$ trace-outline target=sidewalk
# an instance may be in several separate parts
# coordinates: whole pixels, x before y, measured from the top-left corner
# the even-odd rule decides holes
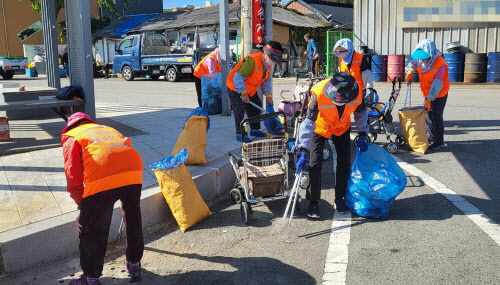
[[[43,231],[47,230],[48,225],[59,226],[58,221],[69,220],[69,216],[76,216],[76,205],[67,192],[64,170],[62,148],[59,141],[59,135],[66,123],[59,119],[10,121],[12,143],[0,143],[0,218],[0,261],[3,253],[4,270],[19,269],[25,266],[7,265],[10,261],[5,248],[8,240],[13,241],[13,236],[29,231],[42,232],[38,225],[43,225]],[[193,110],[188,108],[156,108],[125,105],[97,104],[97,122],[111,126],[131,138],[133,147],[139,151],[142,157],[144,166],[143,177],[143,189],[147,189],[148,194],[143,193],[143,199],[161,193],[154,172],[148,168],[150,164],[170,155],[187,117]],[[234,118],[215,115],[210,117],[210,129],[207,134],[207,143],[206,152],[207,164],[198,166],[187,166],[195,181],[204,200],[210,200],[232,187],[234,180],[227,156],[228,151],[238,149],[242,145],[234,139]],[[166,202],[156,197],[153,202],[166,209]],[[145,226],[158,220],[147,216]],[[156,213],[150,208],[148,213],[162,217],[166,213]],[[217,177],[222,168],[225,168],[224,179]]]

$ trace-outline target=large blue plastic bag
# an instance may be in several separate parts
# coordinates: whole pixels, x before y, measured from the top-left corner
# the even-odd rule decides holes
[[[202,106],[205,111],[210,115],[222,113],[222,83],[221,72],[211,73],[202,75],[201,83],[202,95]]]
[[[283,128],[284,128],[280,121],[276,118],[271,118],[273,119],[264,120],[264,124],[268,132],[273,135],[278,135],[278,134],[283,132],[284,131]],[[272,104],[267,104],[266,111],[269,113],[275,113],[274,108]]]
[[[359,216],[383,220],[387,219],[391,207],[395,199],[404,189],[407,183],[406,175],[389,153],[379,146],[375,144],[369,143],[367,152],[362,152],[356,151],[356,157],[352,165],[350,175],[348,181],[348,187],[345,199],[345,203],[352,212]]]

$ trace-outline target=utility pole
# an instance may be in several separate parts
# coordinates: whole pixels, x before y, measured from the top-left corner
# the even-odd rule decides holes
[[[251,12],[252,14],[251,8],[252,0],[241,0],[241,34],[243,47],[242,52],[243,57],[247,56],[252,53],[253,53],[252,40]]]
[[[220,33],[221,59],[222,64],[221,77],[223,82],[224,83],[230,70],[229,61],[230,63],[229,48],[229,11],[228,0],[219,0],[220,29]],[[222,91],[222,115],[226,116],[230,116],[231,112],[230,105],[227,92],[227,89],[223,83]]]

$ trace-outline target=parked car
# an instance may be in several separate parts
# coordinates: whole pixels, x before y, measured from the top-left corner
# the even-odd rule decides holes
[[[6,80],[12,79],[15,73],[17,72],[21,73],[22,72],[27,68],[28,64],[28,59],[25,57],[8,57],[0,56],[0,75]]]
[[[122,74],[123,78],[128,81],[132,80],[136,77],[147,76],[156,81],[163,74],[167,80],[172,82],[176,81],[181,77],[185,77],[190,76],[193,72],[193,53],[182,53],[188,50],[186,46],[180,47],[171,47],[167,39],[164,34],[153,33],[130,35],[124,38],[115,48],[115,55],[113,65],[113,72]]]

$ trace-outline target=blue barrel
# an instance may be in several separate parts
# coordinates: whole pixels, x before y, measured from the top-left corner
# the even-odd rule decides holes
[[[464,70],[465,54],[463,53],[453,53],[449,54],[445,54],[444,57],[446,62],[448,66],[448,73],[450,82],[463,82],[464,80]]]
[[[387,56],[385,55],[372,55],[371,69],[373,82],[374,81],[387,81]]]
[[[419,78],[418,73],[416,70],[413,73],[412,78],[412,82],[419,82]],[[405,68],[407,67],[409,62],[412,60],[411,55],[405,55]],[[405,74],[405,79],[406,77],[406,72]]]
[[[500,52],[489,52],[488,55],[487,77],[487,82],[500,83]]]

